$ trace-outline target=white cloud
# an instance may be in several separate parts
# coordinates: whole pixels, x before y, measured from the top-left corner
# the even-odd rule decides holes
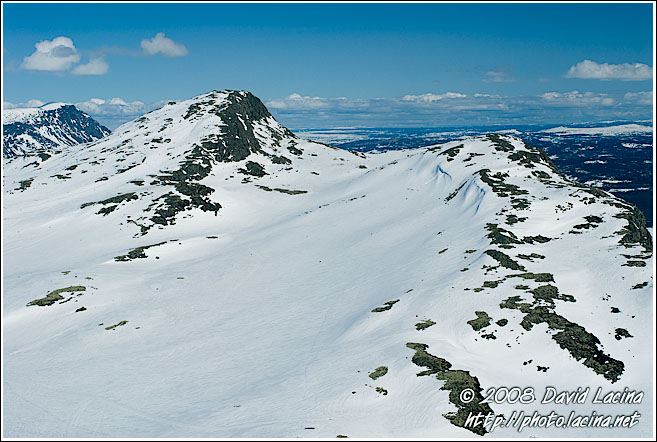
[[[36,70],[56,72],[68,72],[75,75],[102,75],[108,72],[109,66],[103,58],[97,56],[90,59],[89,63],[83,64],[78,64],[80,61],[80,56],[72,40],[67,37],[61,36],[55,38],[51,41],[47,40],[40,41],[35,44],[36,49],[33,54],[23,59],[22,68],[28,70]]]
[[[412,106],[429,107],[434,106],[441,101],[450,102],[461,100],[469,97],[465,94],[454,92],[448,92],[441,94],[427,93],[419,95],[407,95],[401,98],[369,98],[371,99],[339,97],[330,98],[315,96],[303,96],[297,93],[291,94],[284,98],[270,100],[265,103],[268,108],[284,111],[318,111],[325,110],[358,111],[370,110],[378,112],[398,107],[407,107]]]
[[[445,99],[458,98],[464,98],[468,95],[452,92],[448,92],[443,94],[439,94],[427,93],[419,95],[405,95],[402,99],[403,101],[426,102],[433,102]]]
[[[182,44],[174,42],[172,39],[165,37],[165,33],[159,32],[153,39],[145,39],[141,41],[141,47],[146,55],[152,55],[161,54],[168,57],[186,56],[188,52],[187,48]]]
[[[607,93],[574,91],[565,92],[548,92],[540,95],[522,96],[508,96],[488,94],[451,92],[447,93],[432,93],[382,98],[336,98],[293,94],[284,98],[271,100],[265,103],[280,122],[294,128],[311,127],[326,127],[327,122],[337,126],[347,125],[365,127],[430,126],[441,125],[526,124],[544,124],[569,118],[575,121],[592,121],[614,119],[649,119],[651,106],[645,106],[653,99],[650,92],[636,92],[622,93],[615,91]]]
[[[51,41],[47,40],[40,41],[35,44],[36,50],[32,55],[24,58],[22,65],[23,69],[31,70],[54,71],[65,71],[71,68],[75,64],[79,62],[80,57],[71,39],[67,37],[61,36],[55,38]]]
[[[614,104],[615,100],[606,94],[600,93],[587,92],[581,93],[577,90],[563,93],[555,92],[551,92],[545,93],[540,96],[546,103],[555,105],[570,106],[585,106],[596,105],[609,106]]]
[[[109,104],[111,105],[128,106],[129,104],[122,99],[118,97],[116,97],[109,100]]]
[[[86,64],[81,64],[75,67],[71,72],[76,75],[102,75],[108,73],[109,65],[101,58],[93,58]]]
[[[87,63],[79,64],[81,57],[71,38],[60,36],[50,40],[44,40],[36,43],[34,53],[24,58],[21,67],[26,70],[35,70],[57,72],[65,72],[75,75],[104,75],[109,71],[109,65],[105,60],[103,54],[112,53],[123,55],[139,55],[133,51],[128,51],[117,48],[105,48],[93,52],[90,59]],[[164,33],[160,32],[154,38],[141,41],[142,53],[150,56],[160,54],[169,57],[187,56],[188,52],[187,48],[182,44],[175,42],[171,39],[166,37]]]
[[[46,102],[36,99],[32,99],[22,103],[14,103],[3,101],[3,109],[28,108],[33,108],[43,106]]]
[[[642,119],[651,118],[653,92],[601,93],[574,91],[567,92],[548,92],[541,95],[525,96],[506,96],[476,93],[466,94],[457,92],[433,93],[382,98],[322,97],[294,93],[283,98],[271,99],[265,103],[280,122],[293,128],[308,127],[323,127],[327,124],[357,126],[381,127],[449,125],[545,123],[571,118],[575,121],[585,119]],[[120,97],[106,98],[95,97],[73,104],[106,126],[112,128],[162,106],[170,100],[147,103],[140,101],[129,101]],[[2,102],[5,109],[20,107],[36,107],[45,104],[40,100],[30,100],[23,103]]]
[[[419,95],[407,95],[399,99],[393,99],[389,100],[392,107],[404,111],[416,111],[423,108],[426,112],[434,112],[438,113],[456,111],[501,111],[508,110],[508,106],[503,101],[501,96],[497,95],[484,94],[476,93],[471,95],[455,92],[449,92],[441,94],[426,93]]]
[[[266,103],[266,106],[277,109],[320,109],[329,107],[328,99],[318,97],[302,96],[297,93],[293,93],[284,98],[271,100]]]
[[[386,127],[407,126],[423,126],[428,127],[445,123],[478,124],[498,118],[507,119],[509,115],[518,113],[518,97],[505,97],[487,94],[467,94],[455,91],[440,93],[428,93],[382,98],[333,98],[293,94],[284,98],[271,100],[265,103],[280,121],[292,127],[324,127],[328,123],[336,125],[355,125],[363,127],[375,127],[372,125],[382,125]],[[533,97],[534,103],[540,99]]]
[[[135,115],[147,112],[153,108],[149,106],[146,106],[144,102],[140,101],[127,102],[119,97],[116,97],[108,100],[97,98],[92,98],[87,101],[75,103],[75,106],[79,109],[91,115]]]
[[[342,115],[358,114],[362,117],[389,113],[394,114],[405,115],[418,112],[427,115],[448,113],[452,111],[508,111],[509,107],[504,98],[498,95],[482,94],[469,95],[457,92],[447,92],[442,94],[428,93],[400,97],[382,98],[348,98],[344,97],[332,98],[313,96],[305,96],[295,93],[283,98],[270,100],[265,103],[270,109],[287,114],[297,113],[317,117],[323,112],[328,113],[336,112]]]
[[[110,99],[104,99],[95,97],[85,101],[71,103],[80,110],[94,116],[101,116],[134,117],[161,107],[171,100],[163,100],[148,104],[141,101],[135,101],[129,102],[119,97],[115,97]],[[19,103],[14,103],[3,101],[3,109],[29,108],[44,106],[45,102],[37,99],[33,99],[28,101]]]
[[[644,91],[642,92],[631,93],[626,93],[624,96],[625,101],[641,105],[653,105],[653,91]]]
[[[652,67],[641,63],[632,63],[614,64],[604,63],[600,64],[590,60],[584,60],[570,67],[569,71],[564,76],[567,78],[591,79],[608,80],[622,80],[626,81],[647,80],[652,79]]]

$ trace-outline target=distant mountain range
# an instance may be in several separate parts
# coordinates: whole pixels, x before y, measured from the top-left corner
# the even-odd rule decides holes
[[[3,109],[3,139],[2,144],[4,157],[8,157],[41,151],[42,152],[54,151],[65,147],[94,141],[110,134],[110,130],[101,125],[87,114],[79,110],[73,105],[61,103],[52,103],[37,108]]]
[[[168,104],[81,146],[58,145],[46,154],[25,149],[5,159],[3,167],[3,397],[4,437],[279,437],[446,438],[479,436],[516,437],[650,437],[653,415],[649,394],[640,403],[592,405],[594,392],[653,391],[653,242],[640,210],[613,194],[567,179],[543,151],[510,134],[483,134],[420,148],[373,153],[350,151],[300,138],[276,121],[258,98],[248,92],[223,90]],[[568,415],[642,415],[632,428],[585,428],[528,426],[521,431],[508,420],[517,412]],[[591,390],[586,404],[568,405],[541,402],[548,386],[563,391]],[[479,413],[508,419],[497,428],[471,418]],[[59,114],[74,110],[58,106]]]

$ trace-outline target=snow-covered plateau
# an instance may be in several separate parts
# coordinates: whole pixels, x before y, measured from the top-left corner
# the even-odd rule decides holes
[[[3,159],[3,428],[5,437],[558,437],[651,437],[653,425],[653,243],[640,210],[607,192],[573,182],[561,175],[544,152],[506,134],[484,135],[426,148],[365,154],[304,140],[277,123],[257,97],[242,91],[214,91],[186,101],[174,102],[123,125],[99,141],[64,147],[50,155],[25,155]],[[608,428],[556,426],[492,426],[467,420],[478,413],[507,418],[539,414],[633,416],[638,422],[630,427]],[[548,387],[567,392],[591,390],[583,403],[540,403]],[[524,403],[507,399],[484,403],[491,389],[520,387]],[[602,394],[635,391],[632,403],[593,403],[598,387]]]

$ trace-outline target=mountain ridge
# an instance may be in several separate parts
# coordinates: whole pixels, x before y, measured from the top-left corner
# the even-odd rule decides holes
[[[7,109],[3,110],[3,157],[51,152],[66,146],[75,145],[94,141],[110,134],[109,130],[97,122],[87,114],[77,109],[74,105],[63,103],[49,103],[37,108],[29,108]]]
[[[83,399],[98,407],[98,396],[110,397],[110,417],[101,423],[86,409],[67,431],[74,435],[112,434],[117,425],[132,435],[310,436],[320,435],[379,436],[484,435],[490,431],[482,425],[464,428],[469,411],[511,414],[512,405],[480,403],[488,387],[510,384],[572,388],[577,382],[616,388],[637,384],[648,390],[649,356],[639,354],[650,340],[652,239],[635,208],[606,192],[574,183],[563,177],[544,153],[511,136],[494,134],[418,149],[364,155],[300,139],[276,122],[258,99],[244,91],[215,91],[181,102],[173,102],[117,129],[112,135],[78,149],[72,146],[44,160],[22,157],[9,160],[4,169],[6,210],[5,317],[10,359],[4,376],[10,383],[9,403],[23,403],[18,391],[32,391],[57,415],[65,414],[63,403],[30,388],[47,383],[62,401]],[[44,353],[72,376],[65,379],[29,367]],[[9,427],[16,432],[38,411],[27,404],[9,415]],[[101,360],[119,361],[109,376],[113,391],[95,382],[108,375]],[[122,418],[127,403],[131,409],[146,409],[127,428]],[[33,430],[37,435],[62,426],[49,418]],[[469,405],[457,399],[465,388],[473,388],[477,400]],[[155,396],[138,395],[134,385],[149,385]],[[44,307],[25,305],[47,294]],[[72,363],[82,348],[86,352],[80,365]],[[76,380],[90,390],[73,393]],[[497,429],[495,434],[514,435],[514,429]],[[527,435],[545,434],[528,428]]]

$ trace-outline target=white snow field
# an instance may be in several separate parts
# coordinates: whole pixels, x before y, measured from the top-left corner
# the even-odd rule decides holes
[[[558,174],[544,154],[509,135],[483,136],[427,148],[365,155],[299,139],[272,118],[258,99],[246,92],[216,91],[186,101],[171,103],[115,130],[111,135],[96,142],[66,148],[46,160],[34,155],[4,160],[3,171],[3,437],[433,437],[650,437],[653,425],[653,242],[634,207],[606,192],[570,182]],[[460,417],[486,410],[510,419],[514,411],[585,415],[642,415],[631,428],[495,428],[464,424]],[[528,403],[479,403],[489,388],[533,387],[537,399]],[[586,404],[540,404],[546,386],[569,391],[590,387]],[[640,404],[592,404],[597,387],[604,392],[643,391]],[[458,398],[470,386],[477,395],[467,404]]]

